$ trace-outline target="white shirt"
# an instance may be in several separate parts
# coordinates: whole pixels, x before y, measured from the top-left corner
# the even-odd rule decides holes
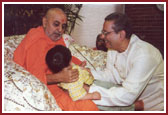
[[[150,44],[141,40],[135,35],[133,34],[131,37],[127,50],[121,53],[114,51],[108,51],[107,58],[107,62],[106,69],[103,71],[97,71],[93,70],[91,71],[95,79],[106,81],[121,85],[121,87],[111,87],[110,89],[106,89],[102,87],[94,85],[94,83],[90,88],[89,93],[91,93],[95,91],[98,91],[101,95],[101,100],[97,100],[93,101],[98,105],[109,106],[127,106],[133,104],[137,99],[139,100],[143,100],[144,104],[144,109],[147,110],[163,110],[164,108],[164,63],[161,55],[158,49],[157,49]]]

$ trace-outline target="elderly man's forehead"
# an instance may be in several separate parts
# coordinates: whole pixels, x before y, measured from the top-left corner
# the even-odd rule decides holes
[[[66,15],[63,10],[62,10],[58,8],[52,8],[48,10],[46,14],[46,17],[49,18],[50,16],[57,15],[62,15],[66,17]]]

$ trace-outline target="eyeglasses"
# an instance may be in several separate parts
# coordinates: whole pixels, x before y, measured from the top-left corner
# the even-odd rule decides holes
[[[113,31],[107,32],[102,30],[101,33],[102,34],[105,36],[106,36],[112,32],[115,32]]]

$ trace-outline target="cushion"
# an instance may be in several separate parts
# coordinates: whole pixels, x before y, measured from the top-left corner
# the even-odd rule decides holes
[[[15,36],[5,37],[4,48],[4,111],[61,111],[60,107],[58,106],[56,101],[55,99],[48,89],[45,84],[41,83],[37,78],[32,75],[27,71],[23,68],[12,61],[13,57],[13,53],[15,49],[24,37],[26,35],[21,35],[19,36]]]
[[[25,36],[26,35],[16,35],[12,36],[4,37],[4,60],[13,60],[13,54],[16,48],[23,39]]]
[[[71,51],[72,55],[78,58],[82,61],[86,61],[87,64],[86,67],[96,70],[103,70],[106,66],[107,52],[102,51],[98,50],[95,50],[91,48],[86,47],[88,46],[84,46],[74,43],[72,43],[69,47],[69,48]]]

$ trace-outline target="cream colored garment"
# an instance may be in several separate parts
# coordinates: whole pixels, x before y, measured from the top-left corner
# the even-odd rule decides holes
[[[90,93],[96,91],[100,92],[102,97],[101,100],[98,100],[94,101],[97,105],[112,106],[127,106],[133,104],[136,99],[145,101],[144,102],[145,111],[146,110],[163,110],[164,108],[164,84],[163,86],[164,80],[164,63],[161,55],[159,51],[151,45],[150,44],[139,39],[136,35],[132,35],[131,38],[129,45],[126,51],[122,53],[119,53],[115,51],[108,51],[107,58],[107,65],[105,70],[103,71],[96,71],[92,70],[92,73],[95,79],[112,82],[112,83],[119,84],[122,86],[120,87],[111,87],[110,89],[106,89],[99,86],[93,85],[90,88]]]

